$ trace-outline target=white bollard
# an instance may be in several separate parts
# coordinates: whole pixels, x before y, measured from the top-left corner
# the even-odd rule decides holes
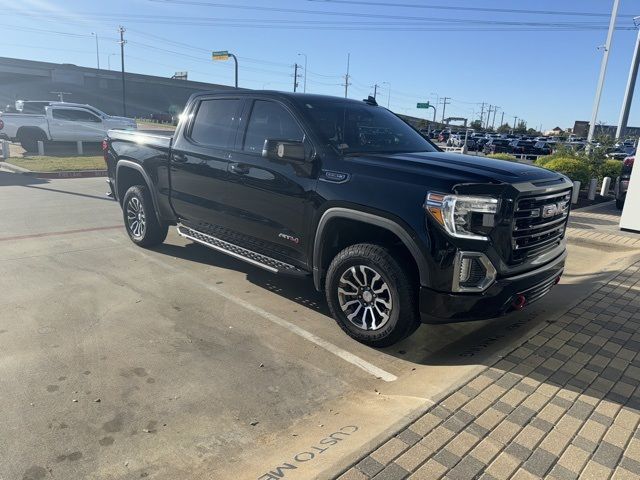
[[[609,192],[611,185],[611,181],[612,181],[611,177],[604,177],[600,193],[601,196],[607,196]]]
[[[579,181],[574,181],[573,184],[573,190],[571,202],[572,204],[576,204],[578,201],[579,194],[581,186],[581,182]]]
[[[38,154],[38,155],[43,156],[44,156],[44,142],[39,140],[38,142],[37,140]]]
[[[77,141],[77,154],[79,155],[83,155],[83,142],[81,141]]]
[[[9,158],[10,148],[9,142],[6,140],[2,140],[2,159],[5,160]]]
[[[593,178],[595,179],[591,179],[588,190],[588,194],[587,196],[588,200],[594,200],[595,198],[597,187],[597,179]]]

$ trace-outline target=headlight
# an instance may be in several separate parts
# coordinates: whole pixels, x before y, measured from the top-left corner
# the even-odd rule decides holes
[[[452,237],[481,240],[488,240],[487,234],[495,226],[498,207],[498,199],[491,197],[430,193],[426,197],[425,208],[430,214]]]

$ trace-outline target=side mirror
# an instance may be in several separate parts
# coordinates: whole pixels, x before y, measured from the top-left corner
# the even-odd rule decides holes
[[[265,158],[276,160],[285,160],[299,162],[304,162],[306,159],[305,150],[305,146],[303,142],[291,141],[286,140],[266,139],[263,146],[262,155]]]

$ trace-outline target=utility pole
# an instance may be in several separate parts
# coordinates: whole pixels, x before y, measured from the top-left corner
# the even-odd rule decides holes
[[[495,105],[493,116],[491,129],[495,129],[495,119],[497,111],[500,107],[496,106]]]
[[[120,37],[121,57],[121,64],[122,86],[122,100],[123,116],[127,116],[126,107],[126,100],[125,79],[125,74],[124,51],[124,46],[126,42],[124,39],[124,35],[125,29],[121,25],[119,28]]]
[[[501,118],[500,126],[502,126],[504,123],[504,114],[505,114],[504,110],[503,110]]]
[[[637,76],[640,64],[640,29],[638,29],[638,34],[633,55],[626,89],[617,129],[616,134],[616,139],[621,139],[624,137],[627,126],[629,114],[634,92]],[[634,23],[637,29],[640,17],[634,17]]]
[[[348,88],[350,85],[349,81],[350,75],[349,76],[350,62],[350,53],[348,53],[347,64],[347,68],[345,78],[345,85],[344,83],[345,91],[345,98],[348,98]]]
[[[391,87],[389,82],[383,82],[383,85],[387,85],[388,89],[388,96],[387,109],[390,109],[390,103]]]
[[[486,129],[490,128],[489,127],[491,117],[492,107],[494,107],[490,104],[488,109],[486,121],[484,127]]]
[[[514,116],[514,122],[513,129],[513,133],[515,133],[517,127],[517,123],[518,117],[516,116]]]
[[[617,18],[618,9],[620,0],[614,0],[610,21],[609,28],[603,54],[597,88],[592,111],[592,115],[587,140],[588,144],[592,141],[595,130],[597,120],[600,101],[605,78],[611,44]]]
[[[449,100],[451,100],[451,98],[446,96],[442,98],[443,109],[442,110],[442,123],[444,123],[445,114],[446,108],[447,105],[451,103]]]
[[[483,124],[484,114],[485,102],[482,102],[481,107],[480,118],[480,122],[481,128]]]
[[[294,65],[294,78],[293,91],[294,93],[297,91],[298,83],[298,77],[299,79],[298,72],[298,65],[296,62]]]
[[[308,58],[306,54],[302,53],[298,53],[298,56],[304,56],[305,60],[304,67],[304,79],[303,90],[305,94],[307,91],[307,70]]]
[[[378,84],[374,84],[374,93],[373,98],[376,99],[377,95],[377,90],[379,86]]]
[[[97,33],[93,32],[92,31],[92,35],[95,36],[96,48],[96,55],[97,65],[97,69],[100,70],[99,50],[99,42]]]

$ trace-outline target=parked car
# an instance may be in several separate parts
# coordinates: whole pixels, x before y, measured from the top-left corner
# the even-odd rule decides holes
[[[540,156],[549,155],[553,153],[554,149],[553,145],[547,141],[538,141],[533,144],[533,154]]]
[[[493,138],[486,142],[483,148],[483,152],[488,155],[488,154],[503,153],[512,153],[511,140],[507,139],[499,138]]]
[[[616,188],[615,195],[616,205],[617,209],[621,210],[624,206],[629,185],[630,178],[634,163],[635,157],[633,156],[628,156],[623,162],[621,174],[616,181]]]
[[[314,287],[325,292],[332,316],[347,334],[368,345],[379,347],[393,344],[413,332],[421,322],[438,323],[494,317],[536,301],[556,284],[563,271],[566,254],[564,235],[573,184],[563,175],[528,165],[442,152],[392,112],[378,106],[372,97],[365,102],[318,95],[236,90],[192,95],[173,137],[141,132],[111,131],[104,147],[114,193],[122,207],[125,227],[132,242],[143,248],[163,243],[170,225],[176,225],[181,236],[274,273],[313,278]]]
[[[444,130],[440,132],[438,136],[438,142],[442,143],[446,143],[449,138],[451,134],[451,132],[446,130]]]
[[[630,156],[634,154],[636,149],[633,145],[628,146],[622,145],[614,149],[606,154],[606,157],[617,160],[623,160]]]
[[[107,115],[94,107],[87,105],[68,103],[52,102],[44,107],[44,114],[12,113],[1,113],[0,118],[0,133],[5,138],[20,142],[23,148],[29,152],[37,151],[37,141],[75,141],[100,142],[105,138],[109,130],[114,129],[135,130],[137,126],[134,119]]]
[[[515,155],[521,155],[528,159],[530,155],[531,156],[536,156],[534,145],[536,144],[532,141],[528,140],[513,140],[510,144],[511,149],[511,153]]]

